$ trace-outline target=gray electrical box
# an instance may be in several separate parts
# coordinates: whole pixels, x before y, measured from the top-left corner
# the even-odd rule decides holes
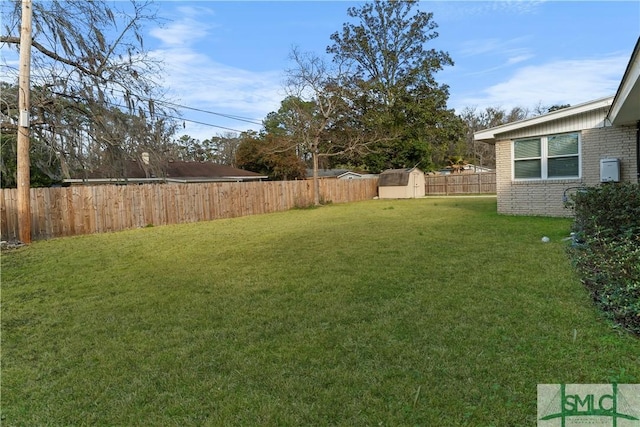
[[[616,158],[609,158],[607,159],[600,159],[600,182],[620,182],[620,160]]]

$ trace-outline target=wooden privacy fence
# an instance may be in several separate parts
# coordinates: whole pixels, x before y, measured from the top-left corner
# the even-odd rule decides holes
[[[493,172],[491,173],[458,174],[442,175],[426,175],[426,194],[431,195],[475,194],[496,194],[496,174]]]
[[[246,183],[158,184],[119,186],[110,185],[92,186],[77,186],[58,188],[35,188],[30,190],[31,204],[32,240],[75,235],[116,231],[153,225],[163,225],[202,221],[281,211],[313,204],[313,180],[297,181],[252,182]],[[371,199],[377,195],[377,179],[345,180],[319,180],[321,199],[335,203],[343,203]],[[2,240],[18,240],[17,189],[0,189],[0,198],[2,205],[0,209]]]

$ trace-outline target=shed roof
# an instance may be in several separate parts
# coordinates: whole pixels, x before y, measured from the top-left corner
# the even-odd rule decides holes
[[[407,186],[409,183],[409,178],[412,171],[416,170],[416,168],[406,168],[404,169],[391,169],[383,171],[379,176],[378,186]]]

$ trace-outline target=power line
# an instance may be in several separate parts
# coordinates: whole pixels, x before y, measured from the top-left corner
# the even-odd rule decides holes
[[[162,117],[168,118],[185,121],[202,125],[218,128],[235,132],[240,133],[245,132],[240,130],[239,130],[221,126],[189,119],[180,118],[172,116],[167,115],[163,115],[161,114]]]
[[[262,126],[263,123],[247,117],[221,113],[179,104],[173,102],[148,98],[139,98],[140,101],[151,101],[155,103],[176,107],[182,109],[190,110],[218,116],[234,120]],[[160,116],[194,123],[207,126],[219,128],[236,132],[243,132],[243,131],[199,121],[171,116],[164,114],[157,114]],[[107,90],[124,94],[126,93],[122,90],[117,88],[110,88]],[[126,109],[128,107],[107,101],[106,102],[113,106]],[[77,81],[75,83],[81,84],[81,82]]]
[[[227,118],[238,121],[241,121],[249,123],[258,125],[262,125],[263,123],[250,118],[234,115],[221,113],[203,109],[194,107],[191,107],[164,100],[160,100],[149,98],[140,98],[139,97],[140,101],[152,102],[180,108],[195,111],[202,112],[207,114],[219,116]],[[113,91],[125,94],[125,92],[120,89],[112,88]]]
[[[249,118],[246,118],[241,116],[237,116],[215,112],[193,107],[190,107],[170,102],[169,101],[153,100],[155,102],[162,104],[169,105],[185,109],[201,112],[208,114],[219,116],[227,118],[234,120],[241,121],[258,125],[262,125],[262,123]],[[144,99],[149,101],[152,99]]]
[[[140,101],[152,102],[165,105],[177,107],[183,109],[191,110],[205,113],[207,114],[219,116],[227,118],[238,121],[241,121],[249,123],[258,125],[262,125],[264,123],[259,122],[252,118],[222,113],[212,111],[194,107],[191,107],[168,101],[149,98],[139,98]],[[120,93],[124,95],[126,93],[122,89],[114,88],[109,88],[108,90]],[[79,84],[82,82],[74,82]]]
[[[227,118],[234,120],[241,121],[249,123],[258,125],[262,125],[263,123],[251,118],[236,115],[226,114],[189,106],[183,105],[168,101],[149,98],[138,98],[142,101],[151,101],[155,103],[162,104],[170,106],[178,107],[178,108],[196,111]],[[112,90],[123,94],[126,92],[116,88],[111,89]]]
[[[222,126],[199,121],[191,119],[186,119],[181,117],[177,117],[162,113],[157,114],[157,116],[176,120],[199,124],[201,125],[218,128],[235,132],[240,133],[244,132],[244,131]],[[107,103],[115,107],[126,109],[128,107],[121,105],[108,101],[104,101]]]

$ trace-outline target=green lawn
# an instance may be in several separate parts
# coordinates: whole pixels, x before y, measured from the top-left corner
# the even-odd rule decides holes
[[[2,425],[176,425],[367,425],[508,426],[535,425],[537,383],[632,383],[640,381],[640,340],[616,331],[599,316],[569,264],[561,239],[569,234],[570,221],[566,219],[497,216],[494,198],[434,199],[373,201],[249,217],[38,242],[2,255]],[[542,235],[551,237],[551,243],[541,243]]]

